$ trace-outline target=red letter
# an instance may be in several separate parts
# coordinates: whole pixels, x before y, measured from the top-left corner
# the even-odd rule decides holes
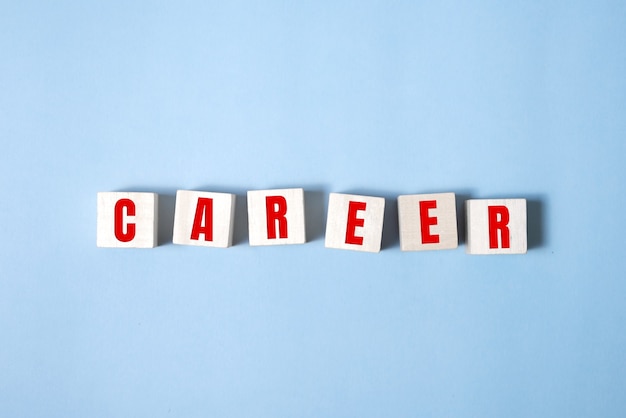
[[[125,207],[127,216],[135,216],[135,205],[133,201],[129,199],[121,199],[116,202],[114,210],[114,227],[115,237],[122,242],[128,242],[134,239],[136,230],[136,227],[134,223],[128,223],[126,234],[123,230],[124,225],[123,222],[123,210]]]
[[[489,237],[489,246],[491,249],[498,248],[498,235],[497,231],[500,230],[502,244],[502,248],[510,248],[510,237],[509,230],[507,226],[509,221],[509,212],[506,206],[488,206]]]
[[[190,239],[199,241],[199,235],[204,233],[205,241],[213,241],[212,231],[213,232],[212,224],[213,216],[213,199],[209,198],[198,198],[198,200]],[[202,224],[204,219],[204,227]]]
[[[362,211],[366,210],[366,202],[360,202],[350,201],[349,204],[347,226],[345,243],[348,244],[363,245],[363,237],[359,236],[355,236],[355,231],[356,227],[364,227],[364,219],[355,217],[357,216],[357,211]]]
[[[428,211],[437,207],[436,204],[436,200],[430,200],[426,201],[419,201],[420,211],[421,233],[422,240],[422,244],[432,244],[439,243],[440,241],[439,235],[432,235],[430,232],[430,225],[437,225],[437,217],[429,217]]]
[[[278,222],[279,232],[280,238],[288,238],[287,225],[287,220],[285,216],[287,211],[287,204],[286,199],[282,196],[266,196],[266,211],[268,234],[268,239],[276,239],[276,222]]]

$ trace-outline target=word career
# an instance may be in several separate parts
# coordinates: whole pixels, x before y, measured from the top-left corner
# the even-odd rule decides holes
[[[97,247],[153,248],[157,245],[158,195],[154,193],[104,192],[98,194],[97,225]],[[525,199],[466,200],[467,254],[525,254],[527,250],[527,215]],[[425,194],[403,195],[398,197],[399,232],[401,251],[441,250],[458,248],[456,198],[454,193]],[[234,226],[235,194],[180,190],[176,194],[173,236],[174,244],[225,248],[231,246]],[[248,206],[249,242],[251,246],[301,244],[306,243],[305,230],[304,191],[300,188],[247,191]],[[380,252],[383,225],[385,198],[377,197],[332,193],[329,197],[325,241],[326,248],[374,252]]]

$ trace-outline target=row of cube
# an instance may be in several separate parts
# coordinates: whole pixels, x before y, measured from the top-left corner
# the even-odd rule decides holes
[[[157,246],[158,194],[131,192],[98,192],[97,247],[151,248]],[[473,199],[466,201],[467,235],[466,251],[470,254],[523,254],[527,252],[526,199]],[[441,250],[458,248],[456,198],[454,193],[402,195],[398,197],[399,234],[401,251]],[[235,202],[235,194],[199,191],[179,190],[176,195],[173,236],[174,244],[225,248],[232,245]],[[297,244],[306,243],[304,192],[301,188],[247,191],[250,246]],[[385,198],[347,194],[330,193],[327,216],[325,247],[379,253],[381,246],[385,202]]]

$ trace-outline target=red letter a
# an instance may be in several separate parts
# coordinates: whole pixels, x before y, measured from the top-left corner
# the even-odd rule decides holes
[[[200,197],[198,200],[190,239],[195,240],[199,240],[199,235],[204,233],[204,241],[213,241],[212,231],[213,233],[213,199]]]

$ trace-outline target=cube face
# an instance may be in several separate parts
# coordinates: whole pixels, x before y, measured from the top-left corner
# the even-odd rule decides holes
[[[197,246],[226,248],[232,245],[234,225],[235,194],[196,191],[178,190],[176,196],[175,215],[174,219],[173,244]]]
[[[325,248],[330,248],[370,252],[379,252],[381,247],[382,233],[384,215],[385,199],[380,197],[375,197],[335,193],[331,193],[329,199],[325,243]]]
[[[119,192],[100,192],[97,196],[97,246],[113,248],[152,248],[157,246],[158,198],[157,193]]]
[[[249,242],[251,246],[281,245],[292,244],[301,244],[306,243],[304,204],[304,191],[300,188],[287,189],[247,191],[249,230]]]
[[[454,249],[458,247],[458,239],[456,201],[454,193],[439,193],[437,194],[426,194],[404,195],[398,197],[398,208],[401,251],[416,251]]]
[[[467,200],[466,205],[467,227],[467,244],[466,253],[471,254],[525,254],[527,250],[527,208],[525,199],[485,199],[483,200]]]

